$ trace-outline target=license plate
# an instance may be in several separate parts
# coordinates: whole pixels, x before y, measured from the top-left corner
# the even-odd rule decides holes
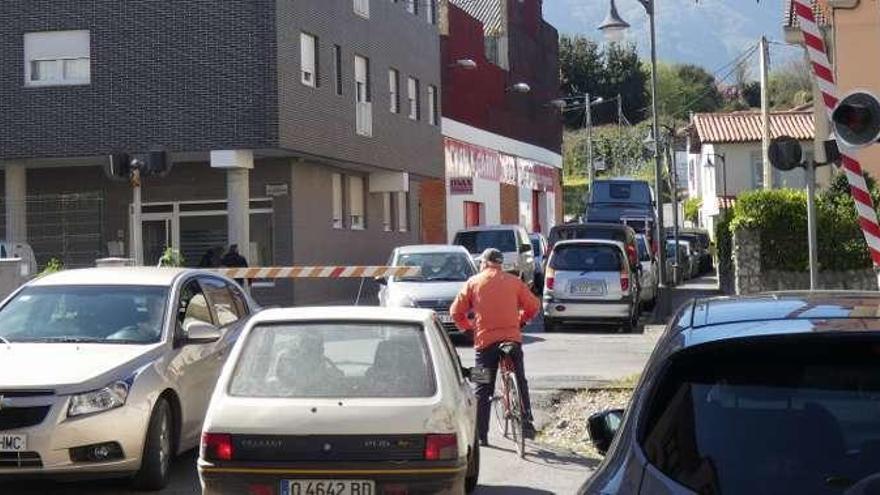
[[[27,450],[27,435],[22,435],[0,434],[0,452],[18,452]]]
[[[283,480],[281,487],[281,495],[375,495],[375,482],[368,480],[305,480]]]
[[[438,316],[441,323],[451,323],[454,321],[453,320],[450,314],[444,313],[440,313]]]
[[[607,294],[606,293],[605,281],[585,280],[573,281],[570,287],[570,292],[572,295],[583,296],[599,296]]]

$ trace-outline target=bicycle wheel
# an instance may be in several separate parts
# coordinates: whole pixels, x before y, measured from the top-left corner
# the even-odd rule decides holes
[[[491,401],[491,406],[494,412],[494,416],[499,430],[504,437],[508,437],[509,433],[509,416],[507,402],[506,385],[504,377],[503,378],[504,373],[499,371],[501,375],[501,379],[495,380],[498,385],[498,390],[495,391]]]
[[[514,441],[519,457],[523,458],[525,453],[524,449],[523,420],[523,410],[520,392],[514,373],[505,373],[505,379],[507,383],[508,397],[510,404],[509,422],[512,440]]]

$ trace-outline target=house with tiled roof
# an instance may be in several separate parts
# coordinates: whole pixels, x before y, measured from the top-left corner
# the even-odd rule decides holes
[[[693,115],[687,130],[687,176],[689,197],[702,199],[699,225],[713,232],[716,217],[725,207],[729,207],[741,192],[763,188],[762,132],[760,111],[743,111],[724,113],[698,113]],[[770,137],[789,136],[800,141],[806,160],[812,160],[814,128],[812,109],[798,111],[770,112]],[[773,187],[784,188],[803,188],[807,185],[803,168],[785,172],[773,169]]]

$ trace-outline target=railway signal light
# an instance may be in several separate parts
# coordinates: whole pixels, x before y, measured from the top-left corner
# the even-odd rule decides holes
[[[873,94],[862,91],[856,91],[848,95],[841,100],[832,112],[832,125],[837,138],[844,144],[852,148],[861,148],[866,147],[880,140],[880,102]]]

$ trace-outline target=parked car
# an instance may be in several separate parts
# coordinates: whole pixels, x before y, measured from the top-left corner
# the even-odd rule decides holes
[[[585,224],[572,224],[558,225],[551,228],[548,239],[551,249],[558,241],[581,239],[610,240],[623,243],[626,253],[632,269],[637,269],[639,265],[635,235],[635,230],[625,225],[617,223],[587,223]]]
[[[475,489],[479,473],[479,447],[476,436],[476,400],[468,379],[473,370],[463,370],[454,347],[431,311],[415,309],[364,307],[269,309],[251,319],[216,385],[205,424],[198,466],[204,494],[277,493],[295,495],[318,494],[461,493]]]
[[[677,245],[676,249],[676,244],[674,240],[667,240],[666,245],[666,276],[667,280],[675,280],[675,273],[673,263],[677,258],[678,268],[678,279],[676,283],[682,282],[692,278],[697,268],[697,258],[691,250],[689,241],[680,240]]]
[[[653,192],[647,181],[627,178],[593,180],[590,190],[585,213],[585,218],[588,223],[597,222],[621,222],[623,218],[629,217],[636,218],[649,218],[652,222],[656,222],[655,202]]]
[[[541,233],[531,233],[529,236],[535,258],[536,273],[535,278],[535,290],[539,295],[543,290],[545,267],[549,252],[547,239]]]
[[[527,233],[523,227],[516,225],[498,225],[496,226],[482,226],[465,229],[456,233],[453,244],[463,246],[477,262],[483,251],[488,248],[495,248],[502,252],[504,256],[503,270],[516,275],[531,286],[534,282],[536,266],[532,246]]]
[[[637,247],[641,269],[639,273],[640,283],[640,300],[643,307],[651,310],[655,305],[657,297],[657,289],[659,282],[659,268],[656,259],[652,256],[646,236],[642,234],[636,234]]]
[[[638,272],[630,267],[624,245],[618,241],[600,240],[557,241],[551,252],[546,273],[543,301],[543,310],[545,329],[550,332],[558,330],[564,323],[593,323],[618,325],[628,334],[638,328],[639,309],[640,303],[638,286],[636,282]]]
[[[417,276],[403,277],[393,277],[378,280],[381,285],[379,292],[379,306],[392,307],[414,307],[434,310],[444,328],[450,332],[459,332],[450,316],[449,309],[454,299],[466,281],[476,273],[476,268],[467,250],[460,246],[442,245],[415,245],[396,248],[391,255],[389,266],[419,266],[422,272]]]
[[[697,254],[698,260],[698,274],[701,275],[709,272],[713,270],[713,256],[711,248],[711,242],[708,232],[694,229],[679,229],[679,239],[689,241]],[[673,230],[667,229],[666,233],[667,239],[674,239]]]
[[[131,477],[136,488],[159,489],[167,485],[172,459],[179,453],[196,447],[212,389],[225,359],[239,335],[243,324],[257,306],[233,281],[211,273],[173,268],[97,268],[63,271],[35,279],[11,295],[0,308],[0,476],[108,476]]]
[[[599,451],[607,453],[604,461],[580,489],[579,494],[693,494],[824,493],[876,494],[880,461],[880,387],[880,294],[848,292],[789,292],[734,298],[699,299],[686,305],[676,314],[660,339],[636,387],[627,410],[604,411],[589,418],[590,437]]]

